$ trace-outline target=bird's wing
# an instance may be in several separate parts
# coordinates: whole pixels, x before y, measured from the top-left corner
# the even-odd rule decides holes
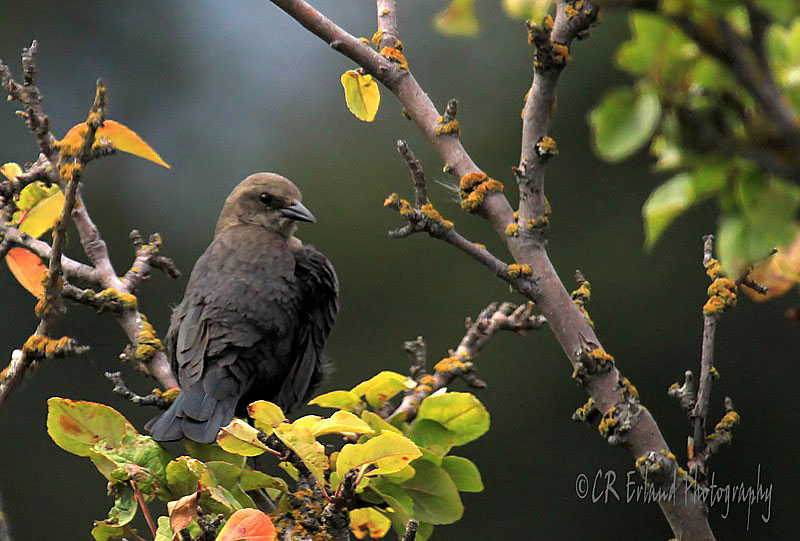
[[[338,278],[329,260],[322,254],[310,246],[304,246],[295,251],[295,273],[303,300],[300,324],[297,334],[296,350],[297,356],[282,386],[277,400],[279,404],[289,407],[308,398],[310,393],[319,385],[326,374],[326,364],[322,354],[324,344],[331,331],[339,308],[338,301]]]
[[[290,283],[284,277],[291,277],[292,266],[290,256],[264,246],[257,246],[259,238],[249,238],[253,232],[247,229],[217,236],[195,265],[182,303],[174,310],[167,340],[175,372],[182,388],[188,388],[200,381],[214,367],[226,370],[212,378],[230,376],[241,386],[249,382],[249,374],[238,373],[243,370],[249,372],[249,367],[239,366],[239,353],[251,348],[272,331],[288,325],[285,319],[292,310],[272,310],[268,312],[264,309],[291,297],[286,295]],[[269,278],[259,280],[259,275]]]

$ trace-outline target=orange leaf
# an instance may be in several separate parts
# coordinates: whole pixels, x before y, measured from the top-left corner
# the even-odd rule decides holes
[[[39,257],[28,250],[23,248],[14,247],[10,249],[5,258],[11,272],[23,287],[38,298],[44,297],[44,290],[43,281],[47,273],[47,268],[43,265],[42,261]]]
[[[755,266],[749,277],[756,282],[767,287],[769,291],[764,295],[759,294],[746,287],[742,288],[751,299],[758,301],[764,301],[781,296],[800,282],[800,235],[784,250],[780,251],[765,261]]]
[[[272,522],[268,516],[259,510],[250,508],[245,508],[233,513],[217,537],[215,541],[276,541],[276,531]]]
[[[105,120],[104,124],[96,132],[94,145],[110,143],[116,150],[133,154],[168,168],[170,167],[138,134],[121,123],[111,120]],[[70,153],[76,153],[80,146],[87,128],[85,123],[81,123],[72,127],[60,142],[60,147]]]

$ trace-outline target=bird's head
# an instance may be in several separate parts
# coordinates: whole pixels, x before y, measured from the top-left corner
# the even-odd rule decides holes
[[[295,221],[316,222],[315,216],[301,203],[302,196],[299,189],[285,177],[272,173],[256,173],[244,179],[231,193],[227,198],[217,224],[216,233],[231,226],[247,224],[260,226],[289,238],[295,230]]]

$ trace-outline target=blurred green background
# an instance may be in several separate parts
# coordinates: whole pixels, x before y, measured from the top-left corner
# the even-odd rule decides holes
[[[323,390],[351,387],[382,369],[407,370],[402,341],[424,335],[433,363],[461,340],[464,319],[494,300],[520,300],[479,265],[448,246],[422,236],[391,242],[385,232],[401,224],[399,216],[380,205],[393,190],[410,196],[410,177],[394,146],[397,138],[407,138],[432,179],[447,180],[439,161],[387,91],[374,124],[361,123],[346,110],[339,76],[353,66],[267,1],[1,1],[0,57],[19,73],[18,53],[34,38],[40,40],[39,81],[56,136],[85,117],[97,77],[104,77],[110,93],[111,117],[137,130],[173,167],[170,171],[124,154],[93,163],[84,178],[86,203],[104,235],[119,273],[133,260],[128,231],[161,232],[165,251],[185,274],[176,282],[156,273],[141,289],[140,306],[163,333],[172,305],[179,303],[191,266],[210,240],[223,198],[240,179],[257,170],[278,171],[298,183],[319,224],[301,226],[299,236],[327,253],[340,275],[342,311],[327,350],[339,368]],[[555,265],[569,286],[577,267],[592,281],[593,299],[589,309],[606,348],[637,387],[674,451],[684,460],[688,423],[665,389],[687,369],[698,370],[706,280],[701,264],[701,236],[715,229],[716,208],[703,204],[678,220],[651,253],[644,252],[640,208],[649,193],[662,179],[652,175],[646,154],[616,166],[602,163],[592,153],[586,114],[608,87],[628,82],[613,66],[613,50],[629,33],[624,17],[610,12],[588,40],[573,47],[573,61],[561,78],[553,133],[561,153],[548,169],[547,191],[554,208],[549,247]],[[633,463],[629,454],[606,444],[593,429],[569,420],[586,395],[570,379],[571,368],[547,329],[525,337],[498,335],[478,360],[479,374],[490,386],[477,394],[493,415],[490,433],[456,452],[477,462],[484,476],[485,492],[465,495],[466,516],[456,525],[437,527],[434,539],[667,539],[672,534],[656,505],[625,501],[625,478]],[[0,409],[0,490],[15,540],[88,539],[93,520],[103,518],[112,503],[92,463],[57,449],[45,431],[46,399],[53,395],[114,405],[139,427],[155,412],[134,407],[114,395],[102,372],[117,369],[125,338],[113,319],[73,305],[56,329],[93,346],[85,357],[43,363]],[[766,503],[713,505],[710,523],[719,539],[794,539],[799,480],[795,431],[798,327],[782,315],[797,293],[763,306],[746,300],[722,319],[717,335],[717,364],[723,377],[713,388],[710,425],[721,416],[723,396],[730,395],[743,419],[732,444],[712,460],[716,483],[755,486],[759,465],[762,484],[773,485],[770,520],[765,525]],[[483,30],[477,39],[451,39],[435,33],[430,20],[446,1],[400,3],[400,29],[412,71],[438,107],[457,96],[464,143],[478,164],[514,190],[510,167],[518,161],[521,104],[532,74],[524,24],[505,17],[498,1],[476,3]],[[2,265],[0,276],[0,355],[4,362],[35,328],[34,301]],[[0,106],[0,161],[34,161],[37,147],[9,103]],[[370,37],[375,29],[374,2],[318,0],[313,4],[355,35]],[[465,235],[508,258],[484,222],[462,213],[447,191],[432,184],[431,198]],[[614,470],[620,500],[593,503],[576,495],[576,480],[581,473],[593,480],[598,471]],[[122,366],[128,384],[143,394],[153,382]],[[82,255],[74,233],[67,249],[74,258]]]

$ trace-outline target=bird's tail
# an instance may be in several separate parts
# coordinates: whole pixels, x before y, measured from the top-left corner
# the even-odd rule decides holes
[[[232,420],[238,397],[230,395],[220,401],[204,391],[202,382],[199,382],[188,389],[182,390],[174,402],[166,412],[148,422],[145,428],[156,441],[175,441],[185,437],[201,443],[211,443],[215,440],[220,429]]]

